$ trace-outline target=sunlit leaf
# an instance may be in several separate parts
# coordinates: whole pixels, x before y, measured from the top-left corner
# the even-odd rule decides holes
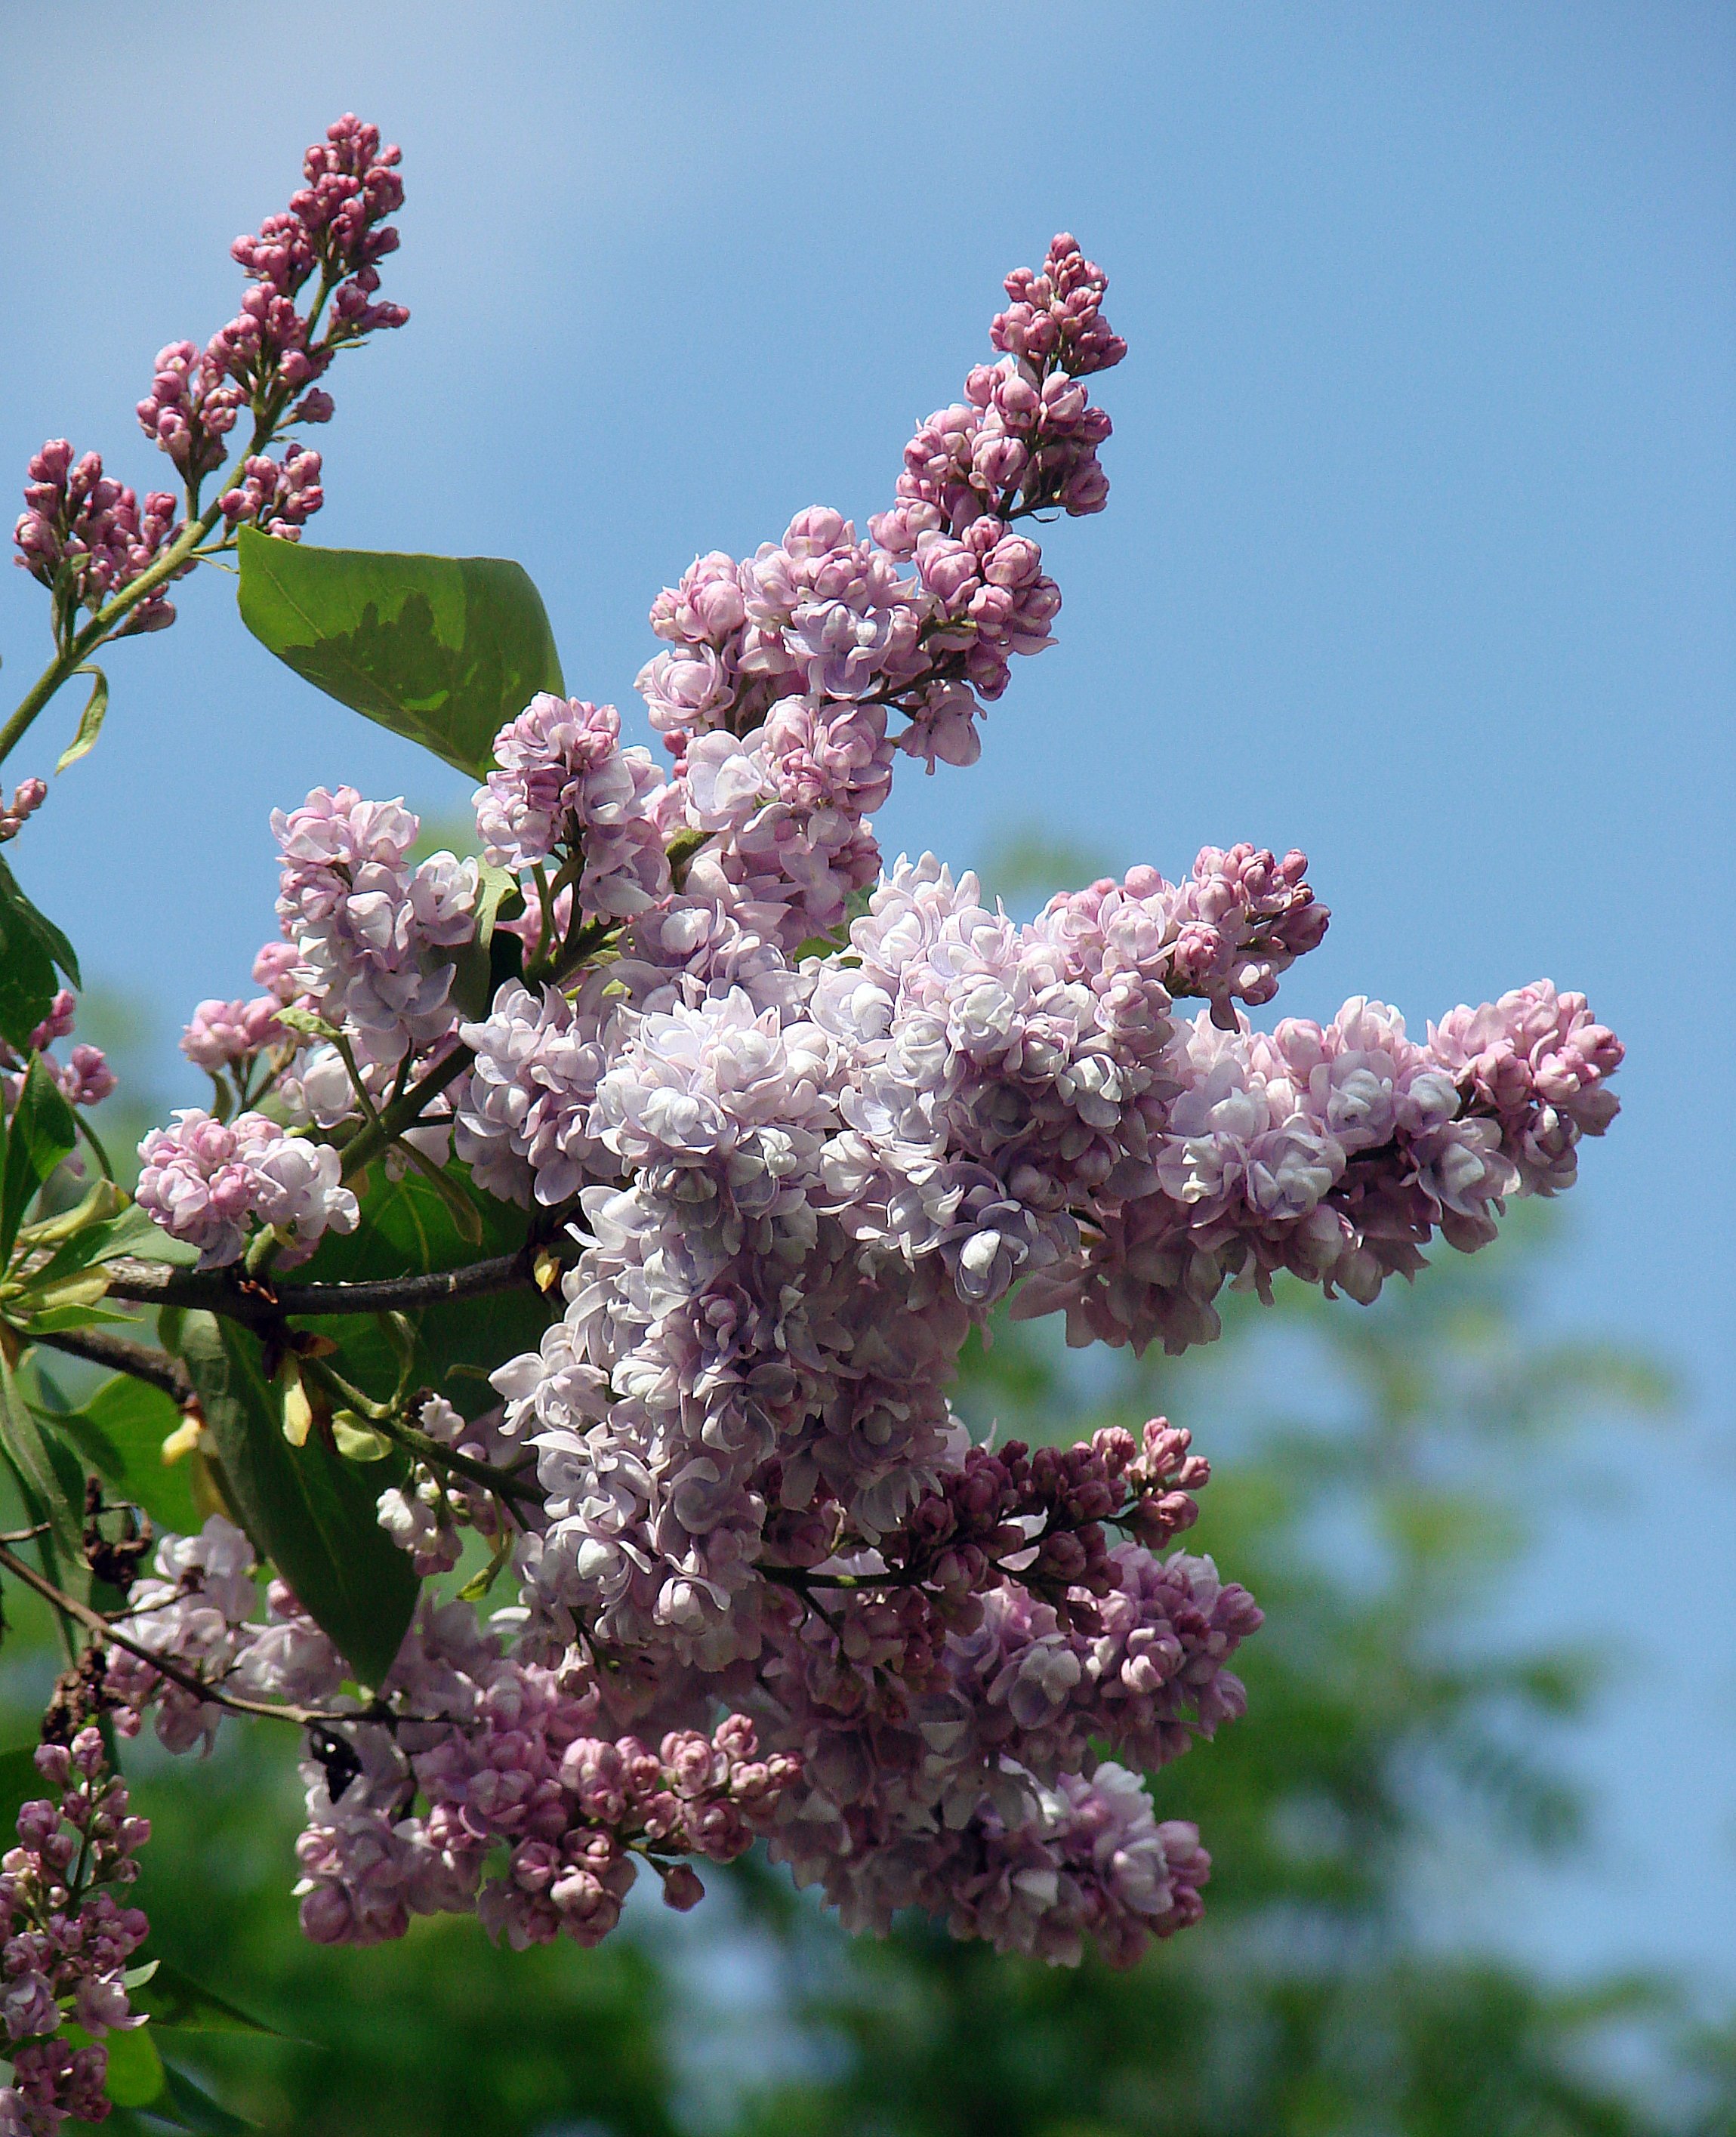
[[[559,662],[541,597],[523,567],[509,561],[335,550],[280,541],[244,528],[240,537],[240,613],[253,635],[302,676],[336,699],[476,776],[489,768],[494,735],[539,692],[563,690]]]
[[[183,1421],[179,1407],[165,1391],[129,1375],[119,1375],[102,1384],[79,1410],[52,1418],[53,1424],[109,1488],[109,1497],[131,1502],[144,1509],[158,1529],[183,1535],[197,1533],[203,1523],[195,1492],[192,1457],[169,1465],[162,1459],[163,1443]]]
[[[151,2025],[139,2027],[112,2030],[106,2035],[107,2066],[105,2089],[109,2099],[120,2107],[141,2108],[155,2102],[165,2090],[165,2072]]]

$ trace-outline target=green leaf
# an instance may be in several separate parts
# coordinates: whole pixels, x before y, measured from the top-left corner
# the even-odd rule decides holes
[[[678,891],[684,887],[686,875],[694,857],[714,835],[710,832],[695,829],[687,829],[677,832],[668,845],[666,854],[673,885]]]
[[[479,864],[480,878],[474,937],[455,953],[452,999],[469,1016],[479,1020],[487,1015],[499,981],[495,973],[494,943],[497,919],[518,918],[525,907],[523,894],[516,877],[484,860]],[[516,936],[501,938],[512,945],[522,960],[523,941]]]
[[[134,2010],[147,2012],[154,2028],[194,2032],[244,2033],[284,2037],[276,2029],[250,2016],[166,1960],[160,1961],[149,1981],[129,1994]]]
[[[143,2108],[156,2101],[164,2091],[166,2074],[150,2025],[109,2032],[105,2039],[109,2057],[104,2091],[117,2107]]]
[[[294,1005],[277,1010],[275,1020],[285,1028],[323,1041],[334,1042],[342,1035],[338,1027],[314,1012]]]
[[[3,859],[0,860],[0,1034],[21,1051],[27,1046],[31,1033],[43,1019],[56,990],[56,966],[76,989],[81,986],[76,957],[68,940],[26,897]]]
[[[338,1347],[331,1363],[347,1380],[380,1401],[391,1401],[400,1390],[433,1387],[471,1417],[498,1401],[486,1379],[488,1369],[507,1356],[538,1346],[554,1309],[528,1282],[521,1288],[425,1307],[408,1314],[298,1317],[298,1324],[328,1338]],[[446,1167],[440,1188],[417,1172],[392,1182],[378,1166],[367,1174],[361,1197],[362,1221],[354,1234],[328,1234],[314,1257],[295,1273],[298,1281],[339,1283],[460,1268],[479,1260],[515,1253],[525,1244],[527,1215],[476,1190],[462,1165]],[[445,1198],[461,1193],[473,1214],[470,1229],[460,1226]]]
[[[75,1112],[40,1055],[33,1054],[8,1126],[3,1174],[0,1178],[0,1268],[8,1261],[29,1200],[77,1144],[77,1127]]]
[[[270,1560],[367,1685],[378,1686],[391,1665],[413,1613],[418,1585],[408,1559],[377,1525],[376,1503],[382,1479],[379,1468],[358,1468],[340,1459],[314,1434],[299,1450],[283,1438],[280,1390],[265,1379],[259,1343],[248,1331],[202,1312],[188,1312],[178,1332],[178,1350],[193,1380],[231,1496],[257,1549]]]
[[[128,1206],[126,1196],[110,1180],[99,1176],[75,1205],[21,1228],[15,1244],[33,1250],[56,1249],[80,1232],[113,1218]]]
[[[35,1765],[35,1744],[0,1751],[0,1853],[16,1842],[17,1818],[24,1803],[50,1798],[52,1794]]]
[[[244,528],[240,537],[240,611],[254,635],[304,678],[347,705],[423,746],[465,772],[479,776],[489,767],[494,737],[538,691],[564,692],[560,666],[542,598],[520,565],[501,560],[332,550],[282,541]]]
[[[435,1184],[414,1171],[393,1182],[375,1166],[361,1197],[361,1223],[352,1234],[328,1234],[311,1260],[295,1273],[298,1282],[358,1282],[450,1269],[518,1250],[527,1239],[527,1215],[475,1189],[464,1168],[454,1164],[445,1170],[446,1188],[463,1193],[475,1212],[480,1239],[468,1238]],[[523,1289],[425,1307],[404,1317],[416,1339],[411,1380],[437,1390],[469,1415],[495,1402],[484,1373],[508,1356],[537,1347],[551,1317],[550,1304],[528,1284]],[[401,1377],[402,1357],[383,1321],[332,1315],[305,1323],[338,1344],[338,1369],[349,1380],[381,1400],[388,1400]]]
[[[137,1325],[133,1316],[96,1304],[71,1304],[46,1302],[33,1306],[27,1298],[19,1305],[26,1336],[44,1335],[101,1324]]]
[[[103,670],[94,666],[84,666],[75,672],[94,678],[91,694],[81,717],[75,738],[58,759],[56,768],[56,775],[87,754],[96,744],[108,708],[109,688]]]
[[[0,1351],[0,1443],[17,1477],[32,1522],[46,1521],[56,1548],[70,1565],[82,1564],[83,1476],[68,1448],[44,1431],[37,1414],[25,1399],[12,1367]]]
[[[224,2108],[184,2072],[173,2065],[165,2066],[165,2084],[163,2096],[151,2104],[149,2113],[174,2128],[192,2133],[194,2137],[241,2137],[259,2125]]]
[[[173,1398],[158,1388],[127,1375],[118,1375],[103,1384],[79,1411],[53,1416],[52,1424],[119,1497],[142,1507],[158,1528],[182,1535],[197,1535],[203,1522],[194,1493],[190,1458],[169,1465],[162,1459],[163,1440],[184,1422]]]
[[[187,1243],[173,1238],[156,1224],[144,1210],[134,1205],[109,1217],[99,1218],[71,1232],[46,1264],[32,1274],[32,1289],[45,1287],[78,1270],[121,1256],[188,1266],[197,1260],[197,1249]]]

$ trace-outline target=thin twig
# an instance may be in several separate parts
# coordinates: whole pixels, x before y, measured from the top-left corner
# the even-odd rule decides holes
[[[197,1271],[119,1256],[109,1263],[109,1297],[135,1303],[203,1309],[249,1325],[271,1324],[288,1316],[309,1317],[409,1312],[460,1299],[536,1287],[529,1255],[523,1250],[454,1269],[368,1282],[325,1284],[294,1284],[243,1281],[233,1269]]]
[[[49,1603],[107,1643],[120,1647],[201,1701],[251,1717],[289,1720],[301,1727],[379,1718],[362,1711],[330,1711],[246,1699],[223,1692],[183,1666],[129,1637],[101,1614],[61,1590],[4,1546],[0,1544],[0,1565]]]
[[[33,1334],[29,1339],[88,1362],[119,1370],[161,1389],[178,1404],[185,1404],[195,1393],[190,1376],[178,1361],[131,1339],[95,1327]]]

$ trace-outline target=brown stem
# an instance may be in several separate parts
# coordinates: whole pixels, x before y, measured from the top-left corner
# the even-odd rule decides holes
[[[34,1335],[30,1340],[90,1362],[125,1373],[158,1387],[179,1404],[186,1404],[195,1394],[191,1380],[182,1363],[143,1344],[99,1328],[52,1331]]]
[[[365,1713],[328,1711],[284,1704],[251,1701],[224,1692],[179,1663],[133,1639],[101,1614],[61,1590],[3,1545],[0,1545],[0,1565],[61,1611],[106,1642],[120,1648],[158,1671],[159,1674],[202,1701],[250,1717],[288,1720],[301,1727],[379,1718]]]
[[[157,1307],[170,1305],[209,1311],[250,1325],[270,1324],[287,1317],[336,1316],[406,1311],[535,1285],[528,1255],[523,1250],[454,1269],[368,1282],[328,1284],[295,1284],[243,1281],[234,1269],[196,1271],[119,1256],[109,1263],[110,1297]]]

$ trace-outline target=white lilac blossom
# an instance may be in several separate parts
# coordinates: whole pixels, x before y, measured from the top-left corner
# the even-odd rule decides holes
[[[503,728],[494,745],[498,766],[474,796],[478,831],[489,861],[500,868],[523,871],[566,849],[582,861],[576,895],[584,915],[621,919],[649,906],[669,887],[663,837],[653,807],[663,784],[648,750],[620,747],[620,717],[614,707],[539,694],[523,714]]]
[[[1466,1252],[1490,1240],[1507,1198],[1569,1185],[1578,1141],[1609,1126],[1619,1042],[1547,981],[1443,1018],[1419,1041],[1389,1006],[1354,997],[1330,1021],[1249,1022],[1327,928],[1301,853],[1208,846],[1177,883],[1147,866],[1057,898],[1024,925],[930,854],[883,869],[873,825],[902,757],[966,766],[1014,657],[1048,645],[1061,598],[1029,529],[1036,514],[1101,510],[1107,422],[1082,382],[1126,353],[1101,312],[1106,278],[1063,236],[1040,270],[1009,275],[988,363],[909,442],[892,505],[867,525],[811,507],[750,558],[704,555],[652,607],[659,651],[638,684],[671,760],[664,778],[609,706],[541,694],[502,729],[474,809],[491,879],[450,854],[412,866],[413,815],[340,788],[278,817],[284,942],[260,953],[258,1001],[201,1005],[187,1051],[229,1070],[285,1030],[326,1028],[275,1091],[297,1129],[190,1112],[146,1142],[140,1203],[215,1265],[269,1224],[295,1253],[358,1218],[338,1146],[430,1069],[448,1091],[405,1132],[432,1163],[451,1146],[473,1190],[520,1209],[551,1319],[535,1351],[483,1358],[498,1405],[468,1417],[457,1392],[398,1391],[396,1432],[414,1453],[377,1492],[377,1520],[423,1580],[452,1574],[473,1530],[517,1596],[484,1628],[469,1604],[427,1592],[374,1705],[346,1692],[347,1666],[280,1581],[260,1620],[250,1545],[217,1516],[134,1588],[106,1683],[129,1729],[149,1709],[172,1749],[208,1743],[227,1695],[314,1702],[299,1890],[308,1935],[333,1943],[401,1935],[416,1914],[469,1910],[514,1944],[606,1935],[639,1866],[651,1863],[676,1907],[699,1896],[690,1857],[727,1860],[756,1836],[861,1930],[917,1905],[1002,1950],[1121,1964],[1199,1916],[1209,1862],[1191,1824],[1158,1822],[1140,1779],[1242,1712],[1233,1658],[1262,1614],[1210,1559],[1176,1549],[1209,1471],[1166,1419],[1064,1448],[974,1448],[946,1400],[965,1342],[1004,1299],[1018,1316],[1064,1312],[1069,1339],[1181,1348],[1212,1339],[1226,1282],[1268,1292],[1279,1272],[1365,1302],[1439,1238]],[[186,362],[164,364],[159,431],[171,452],[197,453]],[[490,995],[473,991],[484,916],[498,913]]]
[[[460,1472],[437,1469],[426,1462],[418,1462],[403,1481],[382,1490],[376,1504],[379,1523],[396,1544],[410,1554],[419,1578],[450,1570],[461,1555],[463,1528],[491,1540],[509,1532],[508,1518],[494,1494]],[[521,1451],[502,1429],[498,1408],[470,1421],[443,1397],[430,1394],[416,1414],[415,1424],[424,1434],[466,1460],[500,1468]],[[517,1511],[516,1527],[528,1528],[534,1519],[522,1506]]]
[[[408,857],[421,826],[401,801],[368,803],[348,786],[333,793],[319,788],[294,812],[274,811],[271,825],[284,854],[277,910],[299,960],[290,976],[298,989],[318,1004],[320,1015],[348,1035],[362,1064],[383,1069],[436,1046],[452,1034],[460,1014],[451,998],[455,953],[474,938],[479,878],[476,864],[442,852],[412,868]]]

